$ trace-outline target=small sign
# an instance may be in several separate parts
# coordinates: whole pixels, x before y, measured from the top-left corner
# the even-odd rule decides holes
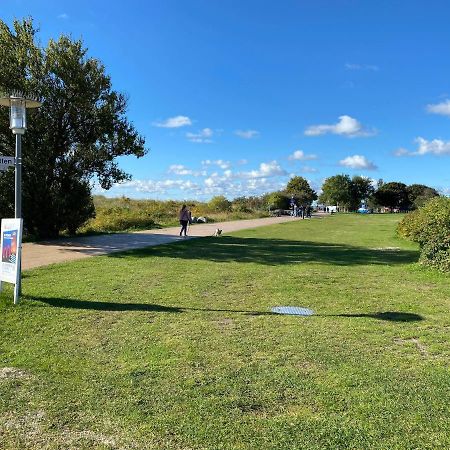
[[[13,167],[15,164],[15,159],[14,157],[4,156],[0,156],[0,171],[6,171],[9,167]]]
[[[23,219],[2,219],[1,224],[1,248],[0,281],[4,281],[18,285],[20,274],[20,267],[22,235],[22,227]]]

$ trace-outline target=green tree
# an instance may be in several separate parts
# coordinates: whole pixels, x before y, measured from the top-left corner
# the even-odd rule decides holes
[[[117,165],[116,158],[125,155],[143,156],[146,152],[144,140],[126,118],[127,99],[124,95],[112,89],[111,80],[101,62],[88,56],[81,40],[75,40],[63,35],[56,40],[50,40],[45,48],[40,45],[31,19],[15,20],[11,29],[0,19],[0,92],[9,93],[15,90],[37,96],[43,101],[43,106],[35,112],[29,113],[28,129],[23,139],[23,208],[24,226],[29,233],[42,237],[56,236],[60,231],[66,229],[73,232],[89,218],[95,214],[91,194],[91,186],[95,182],[105,189],[109,189],[113,184],[131,178]],[[3,198],[0,202],[0,215],[4,217],[13,215],[13,193],[12,172],[0,177],[0,186]],[[14,147],[13,137],[8,127],[8,111],[3,107],[0,111],[0,151],[7,155],[12,155]]]
[[[404,183],[396,182],[389,182],[383,184],[374,194],[375,202],[379,205],[390,208],[397,208],[401,210],[408,210],[411,204],[408,195],[408,187]]]
[[[300,176],[293,176],[289,181],[285,190],[286,193],[290,196],[294,196],[294,197],[299,205],[311,205],[312,201],[317,199],[317,195],[315,191],[311,188],[307,180]]]
[[[414,184],[407,187],[408,195],[409,201],[413,209],[417,209],[418,207],[422,206],[429,200],[435,197],[438,197],[439,195],[438,191],[428,186],[420,184]]]
[[[351,180],[351,193],[350,210],[357,210],[360,206],[362,202],[370,198],[373,194],[375,190],[372,184],[371,179],[366,177],[360,176],[353,176]]]
[[[222,195],[223,196],[216,196],[211,199],[208,203],[208,206],[211,210],[219,212],[226,211],[230,211],[231,209],[232,204],[226,197]]]
[[[283,209],[284,210],[289,208],[289,199],[285,193],[283,192],[274,192],[267,194],[265,197],[265,201],[267,205],[267,207],[271,210],[279,209]]]
[[[322,193],[320,196],[320,201],[325,204],[331,205],[335,205],[346,208],[350,207],[352,202],[353,188],[352,182],[349,176],[343,174],[329,177],[324,182],[322,186]]]

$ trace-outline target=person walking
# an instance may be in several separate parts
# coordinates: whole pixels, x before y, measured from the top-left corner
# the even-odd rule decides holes
[[[182,236],[184,231],[184,235],[186,238],[187,234],[187,226],[191,219],[191,212],[188,210],[187,205],[183,205],[179,213],[179,219],[181,227],[180,234],[178,235]]]

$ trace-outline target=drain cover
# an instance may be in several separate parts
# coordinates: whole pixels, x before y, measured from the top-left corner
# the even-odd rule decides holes
[[[272,307],[271,311],[278,314],[293,315],[306,316],[310,316],[314,314],[314,311],[310,309],[301,307],[291,306],[275,306],[277,307]]]

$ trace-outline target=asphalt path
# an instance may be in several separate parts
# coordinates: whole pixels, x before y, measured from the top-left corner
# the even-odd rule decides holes
[[[22,269],[25,270],[57,263],[116,252],[153,246],[179,241],[185,239],[179,236],[180,227],[167,228],[134,232],[67,238],[49,241],[43,241],[35,243],[24,243],[22,249]],[[301,219],[287,216],[257,219],[243,220],[205,224],[196,224],[191,226],[188,232],[189,238],[212,236],[217,228],[221,229],[225,233],[275,224],[290,222]]]

